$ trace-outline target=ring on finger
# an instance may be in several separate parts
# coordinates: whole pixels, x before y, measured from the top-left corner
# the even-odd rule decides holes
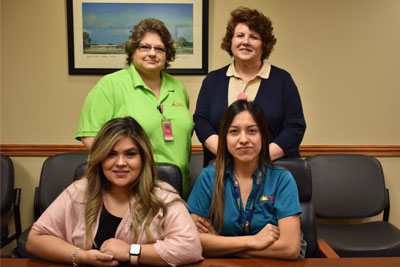
[[[102,249],[101,247],[101,252],[104,253],[105,253],[106,249],[103,247]]]

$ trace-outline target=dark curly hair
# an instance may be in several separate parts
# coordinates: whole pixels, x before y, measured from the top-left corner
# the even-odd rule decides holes
[[[127,56],[127,66],[130,66],[132,62],[132,56],[135,52],[145,34],[149,32],[155,33],[159,35],[165,47],[166,51],[166,62],[164,68],[168,68],[170,66],[170,62],[174,60],[176,51],[174,45],[174,41],[172,38],[170,33],[163,22],[157,19],[153,18],[146,18],[139,22],[140,23],[136,26],[134,28],[125,49]]]
[[[250,29],[257,32],[260,36],[262,41],[262,45],[263,53],[261,57],[261,60],[267,59],[272,51],[273,48],[277,41],[273,33],[273,29],[271,20],[262,13],[254,9],[250,9],[245,7],[239,7],[231,12],[231,18],[228,23],[226,30],[226,34],[222,41],[221,48],[228,52],[231,56],[233,55],[231,50],[232,40],[236,26],[240,23],[246,23]]]

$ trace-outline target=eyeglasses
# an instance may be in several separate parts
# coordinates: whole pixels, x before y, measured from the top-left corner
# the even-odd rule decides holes
[[[147,53],[151,51],[151,49],[155,48],[154,49],[157,54],[162,54],[166,53],[166,49],[162,47],[158,46],[152,47],[154,46],[146,45],[138,45],[137,49],[141,52],[143,52]]]

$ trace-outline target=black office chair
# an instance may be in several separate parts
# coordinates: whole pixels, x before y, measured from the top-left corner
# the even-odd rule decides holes
[[[345,219],[366,218],[374,216],[384,212],[382,221],[352,224],[339,224],[331,220],[327,224],[317,223],[318,235],[325,239],[334,250],[342,257],[363,257],[400,256],[400,230],[388,222],[389,214],[389,196],[385,184],[382,168],[378,160],[373,157],[362,155],[353,155],[333,154],[331,155],[319,155],[307,158],[312,173],[313,187],[313,202],[317,218],[334,219]]]
[[[312,191],[311,172],[308,165],[306,161],[299,158],[284,158],[273,162],[277,165],[285,168],[290,171],[295,179],[298,188],[300,205],[301,203],[302,212],[300,216],[301,225],[301,229],[303,233],[303,237],[307,244],[306,257],[316,257],[318,254],[318,248],[316,226],[315,221],[315,217],[312,202],[311,204]]]
[[[199,175],[203,169],[203,153],[192,153],[190,159],[190,163],[189,167],[190,173],[190,178],[189,185],[188,196],[189,196],[196,181]]]
[[[168,163],[156,163],[156,168],[157,174],[159,179],[168,183],[173,186],[182,197],[183,190],[183,186],[182,175],[180,169],[176,165]],[[74,174],[74,180],[80,179],[81,178],[85,175],[86,169],[86,163],[82,163],[76,167]]]
[[[86,172],[87,164],[87,162],[83,162],[77,166],[74,172],[74,176],[73,180],[75,181],[79,179],[80,179],[85,176]]]
[[[300,222],[304,240],[307,242],[306,257],[331,257],[329,258],[337,257],[336,253],[322,240],[318,239],[315,219],[315,215],[312,202],[312,181],[311,172],[307,162],[300,158],[283,158],[274,162],[275,165],[283,167],[291,172],[296,182],[298,190],[300,204],[303,212],[300,215]]]
[[[59,194],[73,182],[75,169],[80,164],[87,161],[88,153],[65,153],[48,157],[43,164],[40,177],[39,186],[35,188],[34,205],[34,220],[36,221],[48,206],[56,199]],[[26,251],[26,247],[27,237],[31,227],[30,227],[24,231],[18,239],[17,244],[16,253],[18,257],[29,258],[35,257]]]
[[[15,234],[9,236],[9,229],[8,224],[2,221],[1,224],[1,236],[0,247],[2,248],[11,242],[19,237],[21,233],[21,227],[20,210],[19,203],[20,205],[21,188],[14,188],[14,167],[12,162],[10,158],[0,153],[1,159],[1,163],[0,167],[1,175],[1,196],[1,216],[2,216],[13,210],[15,230]]]
[[[182,196],[183,192],[183,181],[182,174],[180,170],[176,165],[168,163],[156,163],[156,167],[158,178],[159,179],[168,183],[173,186],[180,196]]]

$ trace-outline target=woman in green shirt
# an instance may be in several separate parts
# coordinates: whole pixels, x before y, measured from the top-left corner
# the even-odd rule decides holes
[[[130,116],[136,119],[144,129],[149,138],[153,148],[155,161],[175,164],[180,168],[183,178],[183,195],[186,197],[189,183],[189,161],[191,150],[191,138],[193,130],[193,121],[189,109],[189,98],[183,84],[164,71],[175,58],[175,49],[172,37],[162,21],[155,19],[149,18],[141,21],[135,28],[126,46],[127,58],[127,67],[123,69],[103,77],[88,94],[83,107],[76,137],[89,149],[97,133],[106,122],[113,118]]]

